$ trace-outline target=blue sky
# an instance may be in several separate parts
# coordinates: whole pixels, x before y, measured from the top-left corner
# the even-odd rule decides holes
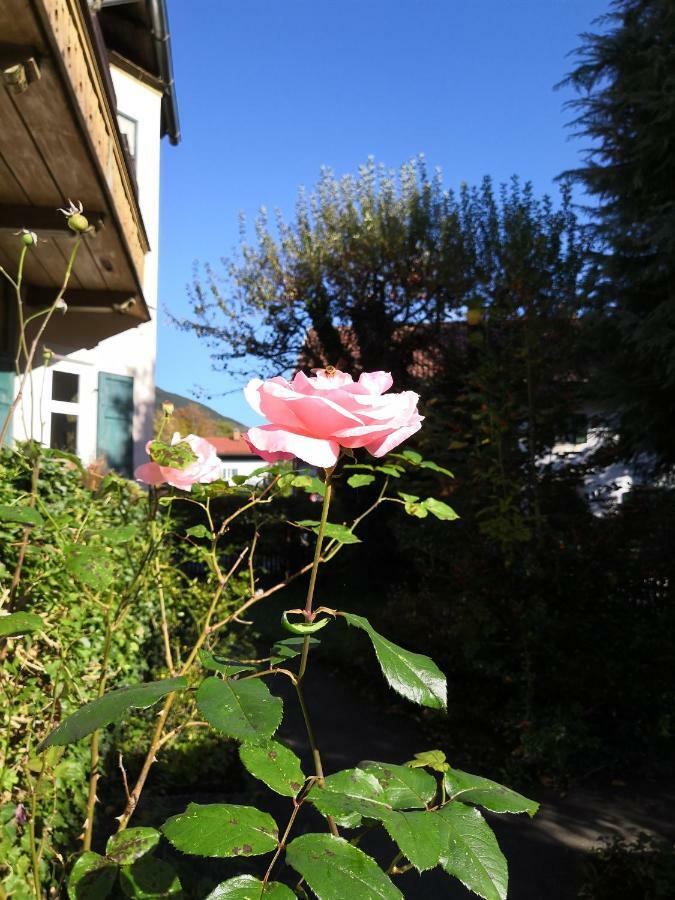
[[[248,424],[256,419],[241,396],[241,382],[212,370],[207,345],[168,324],[166,309],[179,317],[189,311],[186,289],[195,261],[215,263],[237,249],[240,210],[251,224],[260,205],[291,215],[300,184],[311,188],[324,164],[340,175],[354,170],[371,155],[392,168],[423,151],[430,167],[441,166],[447,186],[478,182],[486,173],[501,182],[515,173],[533,182],[538,193],[555,191],[554,176],[578,162],[579,142],[570,139],[563,103],[570,95],[552,88],[572,66],[567,54],[579,45],[578,35],[608,9],[609,0],[285,0],[247,0],[243,2],[168,0],[182,140],[177,148],[164,143],[162,150],[159,337],[157,383],[163,388],[192,396],[201,387],[201,398],[218,410]]]

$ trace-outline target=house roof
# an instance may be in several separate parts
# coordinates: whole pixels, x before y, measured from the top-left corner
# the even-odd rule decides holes
[[[214,446],[219,457],[224,458],[258,458],[258,455],[251,450],[249,446],[243,438],[211,437],[207,437],[204,439]]]

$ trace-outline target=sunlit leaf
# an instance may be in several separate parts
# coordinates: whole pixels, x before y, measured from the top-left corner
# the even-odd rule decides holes
[[[392,811],[384,816],[382,820],[384,827],[406,858],[420,871],[425,871],[438,865],[441,852],[441,825],[436,813],[425,811]]]
[[[475,804],[497,813],[526,813],[532,817],[538,810],[539,804],[512,790],[491,780],[450,768],[444,776],[444,783],[447,794],[450,799],[458,799],[465,803]]]
[[[204,680],[198,689],[196,697],[198,709],[203,717],[216,729],[229,736],[240,740],[253,742],[272,736],[281,722],[283,711],[282,701],[272,695],[266,685],[259,679],[237,681],[230,679],[225,680],[212,676]]]
[[[361,898],[372,900],[402,900],[403,895],[371,857],[345,840],[330,834],[306,834],[294,839],[287,847],[286,862],[300,873],[319,900],[343,900]]]
[[[375,481],[375,476],[367,474],[354,474],[347,479],[347,484],[353,488],[357,488],[365,486]]]
[[[370,638],[383,673],[387,681],[394,690],[411,701],[432,708],[445,708],[447,704],[447,690],[445,677],[432,660],[423,655],[407,651],[380,635],[364,617],[349,613],[340,613],[349,624],[366,632]]]
[[[506,900],[508,883],[507,863],[490,828],[477,809],[455,801],[447,804],[436,813],[441,823],[441,837],[442,847],[440,857],[441,865],[447,873],[459,879],[467,888],[486,900]]]
[[[221,858],[259,855],[275,850],[278,842],[278,828],[270,815],[253,807],[228,804],[216,804],[202,805],[191,803],[184,813],[171,817],[162,825],[162,832],[172,845],[182,852],[200,856]]]
[[[446,757],[445,753],[439,750],[431,750],[422,752],[415,754],[415,759],[404,764],[411,768],[428,767],[440,772],[445,772],[449,769],[449,765],[446,761]]]
[[[242,763],[251,774],[262,781],[275,792],[285,796],[295,797],[302,787],[306,779],[302,771],[300,760],[290,749],[275,741],[268,741],[257,744],[242,744],[239,751]]]
[[[103,552],[101,547],[84,547],[77,545],[69,545],[65,552],[65,566],[66,570],[84,584],[98,591],[106,589],[112,582],[115,574],[112,560]]]
[[[210,651],[201,648],[198,655],[201,663],[206,669],[213,671],[217,671],[230,676],[249,671],[254,671],[257,666],[250,664],[246,664],[239,661],[218,656]]]
[[[121,865],[129,865],[140,859],[156,847],[161,837],[160,833],[151,827],[133,827],[111,836],[108,840],[106,847],[106,857]]]
[[[218,885],[208,896],[205,900],[296,900],[296,895],[290,888],[278,882],[267,882],[263,893],[263,883],[251,875],[243,875],[231,879]]]
[[[39,526],[44,524],[44,520],[41,514],[35,508],[28,506],[20,506],[0,505],[0,521],[10,522],[24,525]]]
[[[0,638],[12,637],[34,632],[40,630],[43,626],[43,621],[39,616],[32,613],[22,612],[18,612],[0,616]]]
[[[447,504],[434,498],[427,498],[424,502],[423,506],[433,515],[440,520],[444,520],[451,521],[459,518],[458,514]]]
[[[127,711],[133,708],[143,709],[153,705],[160,699],[170,693],[185,690],[188,684],[186,678],[179,677],[126,687],[108,692],[101,697],[86,704],[63,721],[42,743],[38,749],[41,751],[53,745],[63,745],[75,742],[94,731],[120,719]]]
[[[408,809],[423,808],[434,799],[437,792],[437,783],[435,778],[424,771],[403,766],[372,762],[368,762],[359,764],[367,773],[374,776],[380,784],[383,790],[383,799],[394,809]]]

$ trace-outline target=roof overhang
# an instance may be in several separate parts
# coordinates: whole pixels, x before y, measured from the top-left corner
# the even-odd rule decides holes
[[[83,309],[72,331],[87,332],[87,314],[99,340],[150,319],[142,290],[143,262],[149,246],[135,188],[119,130],[106,50],[86,0],[1,0],[0,17],[0,264],[11,274],[15,271],[21,243],[14,233],[23,227],[37,232],[41,241],[27,253],[23,276],[27,303],[39,306],[61,286],[74,238],[58,210],[69,198],[82,203],[93,227],[84,237],[65,296],[70,310]],[[110,307],[132,298],[124,314],[101,316],[90,310]]]

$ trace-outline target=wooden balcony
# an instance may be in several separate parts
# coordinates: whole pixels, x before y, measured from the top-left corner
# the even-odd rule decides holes
[[[61,284],[74,238],[57,208],[66,205],[68,199],[82,202],[94,230],[86,236],[77,258],[66,299],[71,311],[82,310],[73,320],[73,328],[82,333],[78,340],[84,346],[150,319],[142,291],[143,261],[149,246],[127,157],[118,126],[107,55],[96,21],[84,0],[1,0],[0,11],[0,265],[14,273],[20,245],[14,233],[23,227],[37,232],[41,242],[27,254],[24,275],[27,303],[39,305]],[[112,315],[95,315],[96,308],[114,310]]]

